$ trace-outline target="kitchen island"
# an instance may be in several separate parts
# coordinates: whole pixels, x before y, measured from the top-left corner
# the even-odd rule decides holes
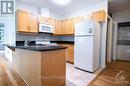
[[[7,46],[10,48],[14,48],[14,52],[12,60],[13,69],[20,75],[29,86],[64,86],[66,81],[65,82],[66,76],[66,48],[68,47],[56,46],[23,46]]]

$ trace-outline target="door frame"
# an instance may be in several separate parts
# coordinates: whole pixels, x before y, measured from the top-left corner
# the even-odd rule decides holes
[[[113,49],[113,53],[112,58],[113,56],[113,61],[116,61],[117,57],[116,58],[117,54],[117,41],[118,29],[118,23],[115,21],[113,21],[113,47],[112,45]]]
[[[112,52],[113,48],[112,50],[113,40],[113,22],[112,18],[108,15],[108,22],[107,26],[108,24],[107,29],[107,40],[106,53],[106,62],[111,62],[112,60]]]

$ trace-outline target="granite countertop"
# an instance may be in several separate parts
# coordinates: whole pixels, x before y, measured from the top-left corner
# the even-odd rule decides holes
[[[51,41],[51,43],[55,43],[62,44],[74,44],[74,41]]]
[[[37,51],[51,51],[55,50],[66,49],[67,47],[60,46],[56,45],[37,45],[23,46],[15,46],[5,45],[10,48],[15,48],[28,50]]]

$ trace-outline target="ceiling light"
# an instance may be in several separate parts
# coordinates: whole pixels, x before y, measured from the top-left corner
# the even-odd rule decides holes
[[[54,0],[54,2],[60,5],[65,5],[69,3],[71,1],[69,0]]]

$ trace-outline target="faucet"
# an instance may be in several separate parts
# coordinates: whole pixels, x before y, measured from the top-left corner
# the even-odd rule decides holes
[[[32,40],[27,40],[24,42],[24,46],[28,46],[28,45],[31,41]]]

